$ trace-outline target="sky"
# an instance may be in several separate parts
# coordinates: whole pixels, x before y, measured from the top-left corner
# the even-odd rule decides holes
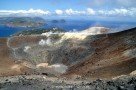
[[[47,18],[68,18],[87,19],[104,20],[108,20],[127,21],[136,21],[136,0],[0,0],[0,16],[39,16]]]

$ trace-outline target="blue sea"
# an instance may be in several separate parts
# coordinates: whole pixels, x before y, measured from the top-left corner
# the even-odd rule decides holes
[[[136,27],[136,22],[118,22],[112,21],[114,22],[108,21],[99,21],[83,20],[66,20],[66,22],[61,23],[63,22],[54,23],[50,20],[47,20],[46,23],[47,24],[41,27],[38,28],[51,28],[56,27],[61,28],[67,31],[74,31],[72,30],[76,31],[74,30],[79,31],[84,30],[90,27],[97,26],[101,26],[106,27],[111,29],[111,32],[116,32],[131,28]],[[24,28],[14,27],[0,26],[0,37],[8,37],[14,34],[23,30],[28,30],[28,29],[30,30],[34,28]]]

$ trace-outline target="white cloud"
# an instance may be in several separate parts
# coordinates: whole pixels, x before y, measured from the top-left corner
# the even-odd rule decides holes
[[[117,15],[126,16],[128,14],[129,10],[125,9],[116,9],[112,10],[108,12],[110,16],[111,15]]]
[[[66,11],[65,9],[65,13],[68,15],[81,15],[82,13],[82,15],[86,13],[85,11],[79,11],[71,9],[67,9]]]
[[[89,15],[95,15],[95,11],[93,9],[89,8],[88,7],[87,12]]]
[[[129,15],[134,16],[136,16],[136,8],[131,8],[129,12]]]
[[[71,15],[75,13],[76,12],[71,9],[67,9],[65,12],[67,13],[65,14]]]
[[[136,8],[134,7],[132,8],[118,8],[107,10],[103,9],[105,10],[100,9],[94,10],[96,9],[88,8],[87,9],[80,11],[82,10],[76,10],[70,9],[62,10],[58,9],[52,12],[51,12],[47,10],[36,9],[22,10],[0,10],[0,16],[39,16],[50,15],[54,15],[54,12],[57,16],[58,15],[62,16],[61,15],[67,16],[70,15],[82,15],[86,16],[84,15],[97,16],[125,16],[136,17]]]
[[[25,16],[34,15],[35,16],[48,15],[50,14],[50,11],[46,11],[39,9],[33,10],[35,9],[31,9],[27,10],[0,10],[0,15],[10,15],[8,16],[13,15]]]
[[[62,15],[63,13],[63,11],[61,10],[55,10],[55,13],[58,15]]]
[[[115,8],[117,9],[107,10],[98,10],[97,13],[98,15],[102,15],[113,16],[134,16],[132,17],[136,16],[136,8],[128,8],[130,9],[122,8]]]

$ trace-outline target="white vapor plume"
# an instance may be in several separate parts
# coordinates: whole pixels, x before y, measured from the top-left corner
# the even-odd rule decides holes
[[[40,35],[46,36],[50,39],[48,41],[48,39],[45,41],[41,40],[39,44],[42,45],[49,45],[50,44],[51,46],[51,42],[52,43],[50,38],[49,37],[50,35],[55,34],[59,34],[61,37],[60,44],[63,40],[70,39],[74,39],[83,40],[84,39],[89,35],[104,34],[109,32],[109,28],[101,27],[93,27],[89,28],[85,30],[77,32],[77,31],[70,32],[60,33],[53,33],[49,32],[47,33],[43,33]]]
[[[41,64],[37,64],[36,67],[39,68],[46,68],[51,70],[49,71],[54,71],[60,73],[65,73],[68,68],[66,65],[60,64],[56,64],[50,65],[47,63],[39,63]]]
[[[44,46],[46,43],[46,41],[42,39],[39,41],[39,45]]]
[[[52,42],[49,36],[47,39],[48,40],[43,40],[42,38],[39,42],[39,45],[43,46],[46,45],[52,45]]]
[[[32,47],[28,46],[25,46],[24,48],[24,52],[26,52]]]

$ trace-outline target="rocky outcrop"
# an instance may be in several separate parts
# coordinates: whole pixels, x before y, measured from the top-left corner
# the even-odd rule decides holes
[[[59,90],[61,89],[72,90],[70,89],[75,90],[135,90],[136,88],[136,77],[130,76],[123,76],[113,80],[104,80],[100,79],[94,80],[78,80],[80,79],[68,80],[55,78],[43,76],[36,76],[33,75],[29,76],[22,76],[6,77],[0,78],[0,89],[3,90]]]

